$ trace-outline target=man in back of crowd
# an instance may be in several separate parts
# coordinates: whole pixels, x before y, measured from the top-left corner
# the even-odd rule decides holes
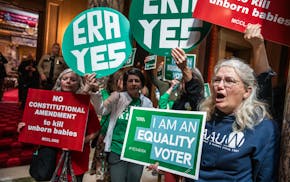
[[[46,54],[42,56],[38,64],[37,68],[39,72],[41,84],[41,87],[42,89],[51,90],[54,85],[57,78],[61,72],[67,68],[67,66],[62,56],[60,56],[60,46],[58,43],[54,43],[52,46],[52,48],[51,53]]]

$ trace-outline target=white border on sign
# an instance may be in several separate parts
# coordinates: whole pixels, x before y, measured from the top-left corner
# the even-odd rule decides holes
[[[152,164],[135,160],[124,157],[125,145],[126,147],[129,132],[131,123],[132,116],[133,114],[133,110],[151,111],[164,113],[165,112],[175,113],[186,114],[190,114],[188,113],[203,115],[203,117],[201,129],[201,133],[200,140],[198,145],[199,147],[197,153],[198,151],[197,157],[196,164],[200,164],[202,148],[203,144],[203,136],[206,120],[206,112],[200,111],[192,111],[172,110],[162,109],[152,108],[148,108],[132,106],[130,110],[130,113],[128,122],[125,135],[124,142],[122,148],[121,155],[120,159],[126,161],[134,163],[141,165],[147,166],[152,165]],[[200,165],[196,165],[195,175],[190,175],[184,172],[184,173],[166,168],[159,166],[158,165],[158,169],[182,176],[190,178],[196,180],[198,180],[199,175]]]
[[[211,96],[211,91],[209,83],[204,83],[204,87],[207,87],[209,91],[209,96],[207,97]]]
[[[157,55],[151,55],[149,56],[154,56],[155,58],[154,57],[155,61],[154,67],[150,67],[150,69],[147,68],[146,70],[146,64],[145,62],[144,69],[145,70],[147,71],[148,70],[156,69],[157,59]],[[152,59],[151,58],[151,60],[152,60]]]
[[[163,69],[164,71],[163,72],[162,79],[165,81],[170,81],[172,80],[167,80],[165,77],[166,69],[165,71],[166,63],[166,57],[170,57],[171,56],[164,56],[164,64]],[[194,57],[194,61],[195,60],[192,68],[191,69],[195,68],[196,66],[196,56],[197,58],[196,54],[186,54],[187,57]],[[173,57],[170,58],[174,59],[173,58]]]

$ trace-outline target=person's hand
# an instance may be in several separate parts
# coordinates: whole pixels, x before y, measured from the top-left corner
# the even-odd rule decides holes
[[[20,132],[22,129],[26,124],[24,122],[20,122],[18,123],[17,132]]]
[[[157,162],[154,164],[150,164],[152,165],[147,166],[147,170],[150,171],[152,171],[152,174],[156,174],[160,172],[159,168],[158,170],[159,163]]]
[[[158,169],[159,163],[157,162],[154,164],[152,164],[148,166],[147,167],[148,170],[153,170],[158,171]]]
[[[144,60],[144,64],[146,64],[149,60],[150,62],[150,56],[146,56]]]
[[[46,81],[47,79],[45,75],[46,74],[42,74],[40,75],[41,81]]]
[[[29,69],[31,70],[29,71],[35,72],[36,70],[37,69],[32,66],[31,65]]]
[[[183,69],[187,67],[187,57],[183,49],[176,47],[178,48],[173,48],[171,51],[171,56],[174,58],[175,62],[179,69],[183,70]]]
[[[173,89],[176,85],[180,84],[180,81],[178,79],[173,79],[175,80],[171,80],[171,86]]]
[[[92,73],[90,74],[86,74],[84,77],[85,84],[84,88],[84,92],[86,93],[92,90],[96,91],[99,90],[98,82],[97,81],[96,77],[96,73]]]
[[[118,90],[116,91],[122,91],[123,89],[123,79],[118,79],[117,84],[117,88]]]
[[[251,24],[249,23],[246,28],[245,32],[244,33],[244,39],[247,41],[254,47],[258,46],[264,43],[264,39],[261,33],[261,25],[259,24]]]
[[[101,134],[99,134],[98,139],[98,143],[103,143],[104,140],[104,136]]]

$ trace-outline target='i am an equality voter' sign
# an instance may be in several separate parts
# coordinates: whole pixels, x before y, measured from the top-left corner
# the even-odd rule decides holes
[[[290,46],[290,35],[289,37],[290,29],[290,0],[281,0],[277,1],[273,0],[198,0],[193,14],[193,17],[202,19],[203,20],[238,31],[243,33],[248,23],[254,24],[258,23],[262,25],[261,32],[265,39],[283,44],[289,46]]]
[[[121,155],[121,159],[127,161],[143,165],[149,165],[158,162],[159,164],[159,169],[190,178],[197,179],[199,172],[200,160],[202,148],[202,137],[205,124],[206,112],[182,111],[133,107],[132,106],[130,113],[129,121],[127,127],[126,133]]]
[[[180,47],[184,49],[186,52],[198,45],[208,33],[211,26],[211,24],[192,18],[193,6],[196,0],[133,0],[131,4],[129,15],[130,22],[133,35],[139,45],[149,52],[161,56],[169,56],[172,48]]]
[[[98,78],[112,74],[123,66],[130,56],[132,51],[132,47],[130,35],[130,28],[129,21],[119,12],[110,8],[100,7],[86,10],[74,18],[67,28],[64,35],[62,46],[63,55],[66,62],[70,68],[80,75],[84,75],[86,73],[96,72]]]
[[[87,95],[74,94],[69,92],[62,92],[34,89],[29,89],[28,95],[22,121],[26,124],[19,134],[19,141],[29,143],[60,148],[66,148],[70,150],[82,151],[83,149],[84,140],[90,100]]]

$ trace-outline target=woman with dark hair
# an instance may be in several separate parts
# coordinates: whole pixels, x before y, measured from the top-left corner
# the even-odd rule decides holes
[[[103,101],[101,93],[99,91],[91,94],[92,102],[98,114],[105,115],[110,113],[109,126],[104,140],[105,144],[105,151],[110,152],[108,162],[109,160],[111,180],[113,182],[135,182],[140,181],[143,169],[143,166],[120,160],[120,156],[122,148],[126,130],[129,117],[130,108],[131,106],[146,107],[153,107],[152,102],[148,98],[141,94],[141,90],[145,84],[145,77],[139,69],[133,68],[125,72],[123,78],[123,92],[113,92],[107,100]],[[85,77],[86,82],[93,87],[95,82],[95,74],[90,74]]]

